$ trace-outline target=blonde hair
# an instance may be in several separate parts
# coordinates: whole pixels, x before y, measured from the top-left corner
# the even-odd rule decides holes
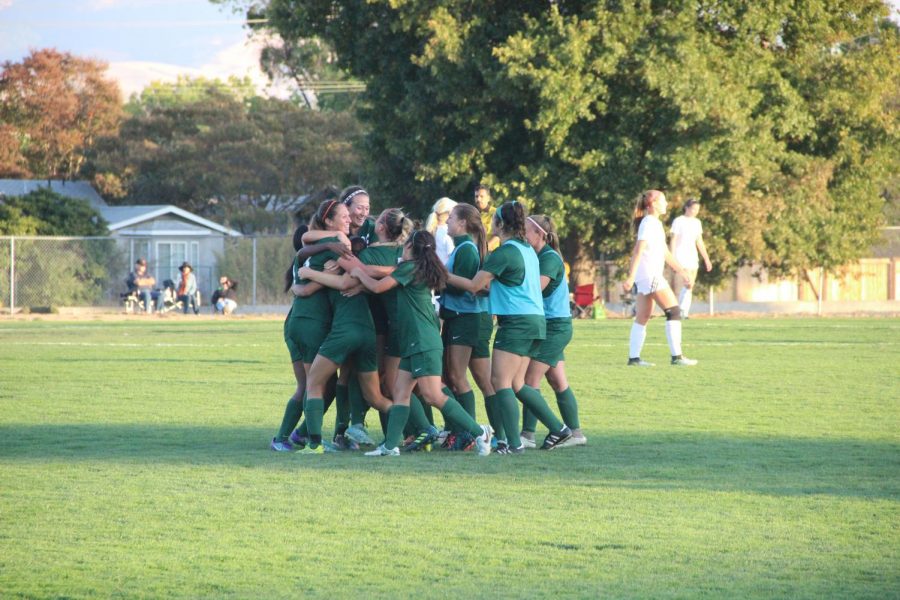
[[[425,225],[425,230],[434,235],[438,225],[438,214],[449,214],[458,203],[448,197],[442,197],[433,204],[432,212],[427,217]]]

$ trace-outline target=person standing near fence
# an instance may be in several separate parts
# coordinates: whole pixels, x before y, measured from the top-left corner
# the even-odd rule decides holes
[[[684,207],[684,214],[675,219],[671,228],[670,252],[689,274],[691,282],[695,282],[699,268],[699,259],[698,254],[703,257],[705,268],[707,272],[711,271],[712,266],[702,238],[703,230],[701,221],[697,217],[700,207],[699,199],[689,198]],[[684,319],[688,318],[692,300],[692,287],[686,285],[683,278],[676,276],[676,284],[680,289],[678,301]]]
[[[663,310],[666,317],[666,334],[671,354],[671,365],[676,366],[694,366],[698,361],[682,356],[681,310],[671,289],[663,276],[664,267],[667,262],[673,270],[684,278],[686,287],[693,285],[690,275],[673,256],[666,245],[665,231],[659,217],[666,213],[668,203],[665,196],[660,190],[648,190],[638,197],[634,211],[633,226],[637,234],[627,278],[623,283],[624,293],[636,293],[635,307],[636,313],[630,334],[628,366],[650,367],[654,365],[641,359],[640,355],[646,336],[646,325],[651,316],[654,300]]]
[[[197,289],[197,282],[191,265],[186,260],[179,268],[181,276],[177,289],[177,297],[179,301],[183,303],[183,313],[186,314],[191,310],[196,314],[199,310],[196,299]]]

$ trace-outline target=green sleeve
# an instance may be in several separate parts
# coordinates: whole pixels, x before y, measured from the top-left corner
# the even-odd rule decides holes
[[[400,263],[390,276],[396,280],[400,286],[407,286],[414,281],[415,273],[415,264],[411,261],[405,261]]]
[[[503,275],[510,267],[510,251],[516,252],[511,246],[500,246],[487,257],[482,269],[492,274],[496,277]]]
[[[539,254],[539,267],[540,275],[548,277],[551,280],[542,292],[543,297],[549,297],[563,281],[565,277],[565,267],[560,257],[555,252],[547,251]]]

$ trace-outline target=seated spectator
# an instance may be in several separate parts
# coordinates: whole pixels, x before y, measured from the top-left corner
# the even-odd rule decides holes
[[[146,313],[149,314],[153,312],[152,292],[156,282],[155,278],[147,273],[147,262],[144,258],[140,258],[136,261],[134,271],[130,273],[126,280],[126,284],[128,288],[128,293],[135,293],[140,297],[143,302]]]
[[[212,294],[212,302],[215,311],[228,315],[232,313],[237,307],[236,296],[237,282],[231,280],[225,276],[220,277],[220,287]]]
[[[178,301],[183,302],[183,310],[184,314],[188,314],[189,308],[196,314],[200,311],[197,302],[197,282],[191,265],[186,261],[178,268],[181,272],[181,276],[176,293]]]

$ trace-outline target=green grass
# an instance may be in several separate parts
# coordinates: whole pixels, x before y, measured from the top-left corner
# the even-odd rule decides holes
[[[579,321],[566,361],[589,446],[510,457],[434,452],[382,460],[347,454],[303,457],[267,451],[294,383],[278,320],[136,320],[124,322],[0,321],[0,596],[5,598],[186,597],[575,597],[898,597],[900,588],[900,321],[894,319],[695,319],[685,323],[686,354],[701,361],[697,369],[669,368],[662,321],[652,321],[643,357],[660,364],[654,369],[625,368],[629,321]]]

